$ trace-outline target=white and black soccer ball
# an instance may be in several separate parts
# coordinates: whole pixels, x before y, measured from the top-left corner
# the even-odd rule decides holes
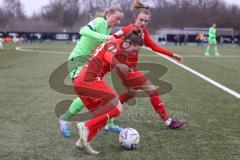
[[[138,144],[139,144],[140,138],[139,134],[135,129],[131,128],[126,128],[122,130],[119,135],[119,140],[120,146],[126,149],[132,149],[130,150],[136,149]]]

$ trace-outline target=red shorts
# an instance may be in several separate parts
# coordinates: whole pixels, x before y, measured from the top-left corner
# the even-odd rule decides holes
[[[121,79],[123,83],[123,85],[129,88],[136,88],[140,87],[145,84],[148,79],[140,70],[136,69],[132,70],[134,71],[129,72],[125,75],[119,70],[117,70],[117,73]]]
[[[87,68],[85,67],[84,66],[78,75],[74,80],[74,88],[76,92],[83,102],[88,109],[92,112],[97,109],[96,107],[102,106],[104,105],[113,99],[117,97],[117,95],[113,89],[106,83],[103,80],[95,78],[97,79],[95,80],[90,82],[86,82],[83,78],[85,75]]]

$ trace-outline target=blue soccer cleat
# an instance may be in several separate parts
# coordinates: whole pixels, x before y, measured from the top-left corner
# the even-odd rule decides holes
[[[70,122],[65,121],[61,119],[59,119],[59,127],[61,134],[65,137],[70,137],[71,136],[71,132],[70,128],[71,126]]]
[[[117,133],[119,133],[124,129],[116,125],[109,125],[108,123],[105,127],[105,131],[110,132]]]

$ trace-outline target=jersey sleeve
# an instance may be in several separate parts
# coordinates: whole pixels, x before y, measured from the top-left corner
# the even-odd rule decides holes
[[[144,30],[144,44],[148,47],[149,47],[154,51],[159,53],[164,54],[168,56],[173,57],[174,53],[170,51],[160,47],[152,40],[148,31],[146,30]]]
[[[89,37],[100,40],[102,42],[104,42],[106,39],[107,37],[108,36],[100,33],[98,33],[98,28],[99,28],[104,25],[105,25],[105,21],[104,23],[105,20],[102,18],[95,18],[95,19],[91,21],[85,26],[80,30],[80,35],[84,36]]]
[[[122,28],[118,31],[113,34],[115,38],[120,38],[124,36],[128,33],[133,29],[133,25],[131,24]]]

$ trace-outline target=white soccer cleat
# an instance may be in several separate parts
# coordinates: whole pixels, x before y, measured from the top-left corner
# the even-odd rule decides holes
[[[206,51],[205,56],[209,56],[209,52],[208,54]]]
[[[87,141],[87,140],[89,133],[88,129],[85,125],[84,122],[81,122],[77,124],[77,127],[79,132],[80,138],[77,142],[76,145],[79,149],[83,149],[86,153],[91,154],[99,154],[99,152],[94,150]]]
[[[83,149],[86,153],[94,155],[99,154],[99,152],[94,150],[90,145],[89,143],[84,143],[84,145]]]
[[[83,144],[79,138],[78,141],[76,143],[76,148],[82,150],[84,146],[83,145]]]

